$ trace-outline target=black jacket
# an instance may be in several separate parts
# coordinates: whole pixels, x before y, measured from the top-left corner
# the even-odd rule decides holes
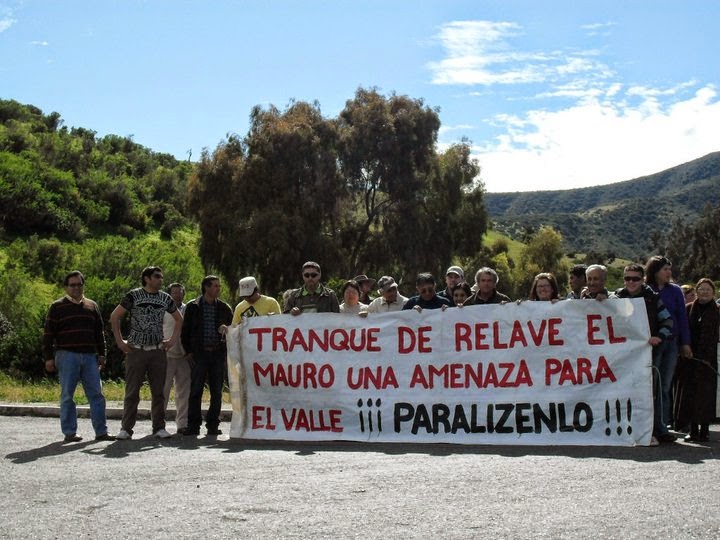
[[[203,313],[200,303],[202,295],[187,304],[184,315],[181,336],[181,342],[186,351],[190,353],[197,353],[203,351]],[[228,304],[217,298],[217,317],[216,324],[219,329],[220,325],[231,325],[233,316],[232,309]],[[225,342],[221,340],[220,345],[223,350],[226,346]]]

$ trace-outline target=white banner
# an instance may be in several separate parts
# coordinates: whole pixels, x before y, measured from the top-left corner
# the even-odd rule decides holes
[[[652,429],[651,349],[644,300],[611,299],[604,301],[529,302],[435,310],[371,314],[367,318],[333,314],[301,314],[250,318],[243,326],[233,327],[228,336],[230,385],[233,405],[231,437],[266,439],[525,445],[649,445]]]

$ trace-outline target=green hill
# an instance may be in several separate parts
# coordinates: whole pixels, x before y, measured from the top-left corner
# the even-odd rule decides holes
[[[651,237],[668,233],[674,219],[681,218],[691,222],[698,219],[705,205],[717,205],[720,201],[720,151],[652,175],[607,185],[569,190],[504,193],[486,193],[485,204],[496,229],[518,239],[528,227],[536,229],[541,225],[550,225],[562,233],[567,249],[572,252],[584,251],[610,252],[629,259],[642,258],[652,250]]]

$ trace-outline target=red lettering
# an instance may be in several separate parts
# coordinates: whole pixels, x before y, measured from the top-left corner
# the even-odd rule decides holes
[[[560,346],[564,345],[564,340],[558,339],[559,331],[558,325],[562,324],[562,319],[558,318],[550,318],[549,321],[548,345],[555,346]]]
[[[470,338],[471,328],[469,324],[463,323],[456,323],[455,328],[455,348],[456,352],[462,351],[461,342],[465,344],[467,348],[464,350],[472,350],[472,346]]]
[[[626,342],[627,338],[622,336],[615,336],[613,324],[611,316],[607,316],[607,321],[609,341],[611,344],[618,343],[622,343]]]
[[[616,377],[612,371],[604,356],[601,355],[599,358],[595,376],[595,381],[596,383],[600,382],[602,378],[608,378],[612,382],[616,382]]]
[[[600,328],[593,323],[599,320],[603,317],[597,314],[588,314],[587,317],[587,334],[588,344],[593,345],[601,345],[606,342],[602,339],[595,338],[595,334],[600,331]]]
[[[263,348],[263,335],[271,332],[271,328],[253,328],[248,331],[251,335],[257,334],[257,350],[262,352]]]
[[[501,343],[500,340],[499,324],[496,320],[493,324],[493,345],[494,349],[507,349],[508,347],[507,343]]]

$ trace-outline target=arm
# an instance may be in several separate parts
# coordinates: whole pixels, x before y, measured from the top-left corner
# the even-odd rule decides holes
[[[121,333],[120,324],[122,318],[127,314],[127,310],[119,304],[111,314],[110,319],[112,331],[118,348],[124,353],[127,354],[132,351],[126,340],[124,340]]]
[[[55,324],[53,317],[53,309],[51,305],[46,318],[43,336],[43,352],[45,360],[45,369],[49,372],[55,372],[54,354]]]
[[[182,328],[183,318],[179,310],[176,310],[170,314],[174,318],[174,323],[173,332],[169,340],[163,340],[164,346],[166,351],[174,347],[180,337],[181,332]]]

